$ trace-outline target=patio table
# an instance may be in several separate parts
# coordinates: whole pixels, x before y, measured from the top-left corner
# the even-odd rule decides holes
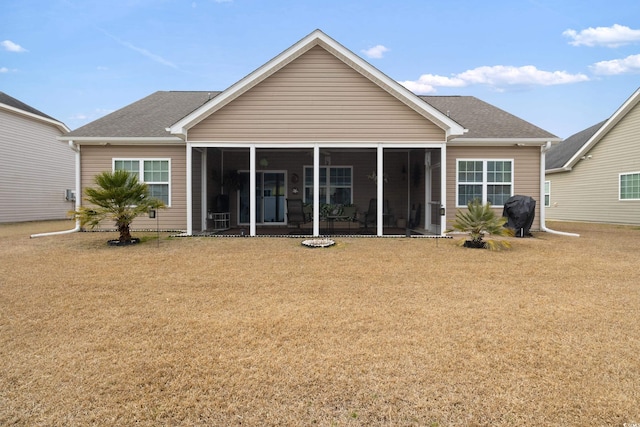
[[[329,215],[326,217],[327,225],[327,233],[332,234],[335,232],[335,221],[338,220],[345,220],[349,218],[348,216],[342,215]],[[351,221],[348,221],[349,225],[349,232],[350,230],[350,225]]]

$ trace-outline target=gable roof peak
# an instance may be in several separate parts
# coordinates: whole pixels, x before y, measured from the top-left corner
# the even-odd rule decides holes
[[[613,128],[640,102],[640,86],[634,92],[614,113],[611,117],[604,121],[576,133],[568,138],[563,142],[549,151],[547,155],[547,162],[546,169],[547,173],[570,171],[577,162],[590,150]]]
[[[171,134],[185,138],[188,130],[207,117],[237,98],[316,46],[321,47],[359,73],[421,115],[445,131],[448,138],[464,134],[466,129],[429,104],[423,102],[420,98],[396,81],[390,78],[357,55],[317,28],[305,37],[245,77],[234,84],[203,106],[174,124],[170,129]]]

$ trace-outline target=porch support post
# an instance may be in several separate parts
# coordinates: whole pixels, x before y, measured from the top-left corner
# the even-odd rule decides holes
[[[441,147],[441,157],[440,161],[441,177],[441,193],[440,202],[441,206],[440,213],[440,228],[439,232],[441,236],[445,235],[446,226],[447,194],[446,190],[447,188],[446,174],[447,172],[447,150],[446,143],[443,143]]]
[[[250,211],[250,236],[256,236],[256,172],[256,148],[253,143],[250,147]]]
[[[377,173],[376,171],[377,180],[377,236],[383,236],[383,219],[384,199],[383,201],[384,193],[383,189],[384,183],[383,163],[384,155],[383,148],[382,144],[378,144],[377,149]]]
[[[207,195],[208,191],[207,184],[207,180],[208,160],[207,156],[208,150],[207,148],[203,148],[201,158],[201,211],[201,231],[205,231],[207,228],[207,218],[208,206]]]
[[[315,144],[313,148],[313,236],[316,237],[320,235],[320,223],[319,225],[320,199],[319,179],[320,173],[319,174],[320,163],[320,148],[318,144]]]
[[[193,235],[193,209],[192,202],[193,204],[192,189],[193,188],[192,181],[192,151],[193,149],[191,143],[187,142],[186,147],[186,204],[187,226],[187,235]]]

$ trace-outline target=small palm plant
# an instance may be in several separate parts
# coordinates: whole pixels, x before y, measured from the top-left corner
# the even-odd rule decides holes
[[[493,250],[507,249],[511,247],[510,241],[504,240],[484,239],[485,235],[501,236],[503,237],[515,235],[512,230],[503,226],[508,220],[503,217],[498,217],[492,209],[490,203],[484,204],[477,200],[473,200],[467,204],[468,211],[458,211],[456,214],[456,219],[453,225],[453,230],[468,233],[471,240],[461,240],[460,245],[477,248],[486,248]]]
[[[71,212],[75,219],[79,219],[81,226],[89,225],[93,229],[103,220],[108,218],[114,220],[119,234],[119,243],[129,243],[133,240],[130,231],[130,225],[137,216],[147,213],[151,209],[157,209],[165,206],[161,200],[150,197],[147,185],[139,181],[136,175],[123,170],[118,170],[114,172],[106,171],[97,175],[94,180],[99,188],[87,188],[85,192],[86,196],[85,200],[94,206],[81,206],[78,210]]]

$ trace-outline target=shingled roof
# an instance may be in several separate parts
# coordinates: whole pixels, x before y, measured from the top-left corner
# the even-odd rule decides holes
[[[219,91],[159,91],[79,128],[65,135],[65,138],[72,139],[76,137],[88,137],[121,138],[125,137],[138,138],[169,137],[173,136],[166,129],[220,93]]]
[[[166,129],[216,96],[221,92],[210,91],[159,91],[65,135],[65,139],[82,138],[115,138],[130,137],[134,138],[165,137],[171,136]],[[420,98],[470,131],[460,138],[498,139],[503,138],[557,138],[556,136],[494,106],[471,96],[420,96]]]
[[[0,91],[0,104],[4,104],[17,109],[52,120],[57,121],[56,119],[28,105],[17,99],[10,96],[4,92]]]
[[[552,147],[546,154],[546,170],[556,169],[564,167],[567,163],[592,137],[607,121],[606,120],[599,123],[577,133],[564,140],[563,142]]]
[[[556,136],[532,124],[473,96],[419,96],[425,101],[466,128],[468,132],[458,139],[471,139],[475,138],[482,139],[540,138],[559,139]]]

